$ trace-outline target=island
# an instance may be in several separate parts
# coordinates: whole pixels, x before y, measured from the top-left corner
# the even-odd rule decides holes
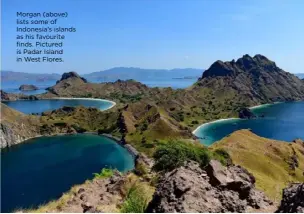
[[[20,86],[19,89],[21,91],[32,91],[40,89],[34,85],[24,84]]]
[[[133,80],[128,80],[103,83],[91,83],[74,72],[65,73],[55,85],[47,89],[47,93],[34,96],[38,99],[69,98],[95,98],[113,100],[116,106],[105,111],[79,106],[71,108],[64,107],[37,115],[25,115],[1,104],[2,111],[1,124],[1,148],[9,147],[34,137],[62,134],[93,133],[113,137],[120,145],[130,147],[136,157],[134,170],[123,173],[113,169],[104,169],[94,174],[94,178],[74,187],[55,200],[38,207],[20,210],[26,212],[208,212],[304,212],[303,197],[304,191],[304,143],[299,138],[293,142],[279,141],[258,136],[249,130],[238,130],[208,147],[199,142],[193,132],[199,125],[213,121],[232,117],[255,118],[249,107],[267,103],[297,101],[304,101],[304,84],[302,80],[278,67],[274,62],[259,54],[252,57],[246,54],[239,59],[225,62],[219,60],[213,63],[192,86],[186,89],[152,88]],[[1,92],[1,99],[20,99],[5,92]]]

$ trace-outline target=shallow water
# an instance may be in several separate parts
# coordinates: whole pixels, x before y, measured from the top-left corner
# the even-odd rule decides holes
[[[133,158],[128,151],[112,140],[101,136],[85,134],[78,135],[43,137],[29,140],[21,144],[13,146],[7,149],[2,149],[1,154],[1,212],[10,212],[18,208],[34,208],[43,203],[60,197],[64,191],[68,191],[73,185],[85,183],[84,181],[93,177],[92,173],[99,172],[102,168],[107,167],[115,168],[121,171],[126,171],[134,168],[134,162]]]
[[[296,138],[300,138],[304,139],[304,102],[290,102],[288,103],[280,103],[272,105],[268,105],[257,108],[252,109],[253,112],[258,115],[264,115],[264,118],[253,119],[247,120],[235,119],[220,121],[202,126],[195,132],[195,135],[205,139],[200,139],[201,142],[206,145],[210,145],[228,135],[237,130],[244,129],[251,129],[255,133],[260,136],[273,139],[286,141],[290,142]]]
[[[98,108],[101,110],[105,110],[109,108],[113,105],[111,102],[105,100],[101,100],[95,99],[96,100],[78,99],[50,99],[46,100],[29,100],[7,101],[2,101],[2,102],[10,107],[26,114],[37,113],[41,113],[45,111],[48,111],[60,108],[64,106],[78,106],[93,107]]]

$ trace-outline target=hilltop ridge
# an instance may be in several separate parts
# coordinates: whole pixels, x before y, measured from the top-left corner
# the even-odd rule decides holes
[[[203,74],[196,84],[195,88],[206,87],[211,89],[219,93],[224,91],[236,94],[243,97],[248,102],[254,103],[257,102],[264,103],[280,101],[286,101],[299,100],[304,98],[304,84],[299,78],[294,75],[283,70],[276,65],[276,63],[270,60],[265,56],[258,54],[252,57],[247,54],[240,58],[227,62],[217,61],[210,66]]]

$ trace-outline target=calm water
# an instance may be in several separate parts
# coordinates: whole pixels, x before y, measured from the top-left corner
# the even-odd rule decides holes
[[[194,133],[199,137],[203,137],[205,139],[200,139],[201,142],[206,145],[210,145],[215,142],[219,140],[233,132],[240,129],[246,129],[250,128],[256,134],[264,137],[278,140],[289,141],[289,142],[297,138],[301,138],[304,139],[304,102],[292,102],[288,103],[281,103],[262,107],[253,109],[253,112],[258,115],[265,115],[265,117],[256,119],[248,120],[233,119],[224,121],[220,121],[203,126]]]
[[[134,168],[134,162],[132,157],[127,150],[120,146],[112,140],[101,136],[93,135],[83,134],[81,135],[43,137],[29,140],[23,143],[1,151],[1,178],[2,212],[11,212],[17,208],[24,207],[24,208],[35,207],[40,204],[60,197],[63,192],[67,191],[74,185],[84,183],[84,181],[93,177],[92,173],[99,172],[102,168],[107,167],[115,168],[121,171],[126,171]]]
[[[46,92],[45,88],[52,86],[56,84],[56,81],[46,81],[42,82],[30,81],[25,82],[9,81],[1,81],[1,89],[9,93],[22,93],[28,95],[32,95],[44,93]],[[20,91],[19,88],[21,84],[32,84],[38,87],[38,90],[28,91]]]
[[[96,99],[97,100],[76,99],[52,99],[48,100],[29,100],[7,101],[2,101],[2,102],[10,107],[27,114],[35,113],[39,113],[60,108],[64,106],[78,106],[95,107],[100,109],[103,110],[110,108],[112,105],[112,103],[108,101],[104,100],[100,100]]]
[[[25,82],[7,81],[2,81],[1,89],[9,93],[22,93],[28,95],[34,95],[43,93],[47,92],[45,89],[52,86],[56,84],[56,81],[47,81],[43,82],[29,81]],[[196,82],[198,78],[188,79],[179,79],[156,77],[149,78],[143,79],[138,79],[130,77],[131,78],[125,78],[125,80],[128,79],[134,79],[150,87],[171,87],[175,89],[182,88],[186,88],[190,86]],[[20,91],[19,88],[21,84],[32,84],[38,87],[40,89],[33,91]],[[90,82],[100,83],[101,82],[105,82],[99,80],[97,81],[93,79],[89,79]],[[111,80],[107,80],[107,82],[113,82],[117,80],[118,79],[109,79]]]

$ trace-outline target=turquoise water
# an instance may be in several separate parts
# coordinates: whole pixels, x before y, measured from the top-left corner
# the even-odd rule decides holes
[[[259,115],[263,115],[266,117],[255,119],[246,120],[236,119],[226,120],[208,124],[198,129],[195,133],[198,137],[201,137],[200,141],[206,145],[210,145],[216,141],[217,141],[237,130],[244,129],[250,129],[256,134],[268,138],[279,140],[287,141],[289,142],[297,138],[301,138],[304,139],[304,102],[291,102],[287,103],[282,103],[271,105],[269,105],[253,109],[252,110],[255,114]]]
[[[68,191],[73,185],[85,183],[84,181],[93,177],[92,173],[99,172],[102,168],[107,167],[116,168],[121,171],[126,171],[134,168],[134,160],[128,151],[112,140],[101,136],[85,134],[78,135],[43,137],[29,140],[21,144],[13,146],[7,149],[2,149],[1,154],[1,212],[10,212],[18,208],[34,208],[43,203],[60,197],[64,191]]]
[[[42,113],[42,112],[56,109],[60,108],[64,106],[78,106],[93,107],[98,108],[101,110],[105,110],[111,107],[112,103],[108,101],[104,100],[100,100],[96,99],[97,100],[77,99],[51,99],[47,100],[29,100],[7,101],[2,101],[2,102],[10,107],[26,114],[37,113]]]

